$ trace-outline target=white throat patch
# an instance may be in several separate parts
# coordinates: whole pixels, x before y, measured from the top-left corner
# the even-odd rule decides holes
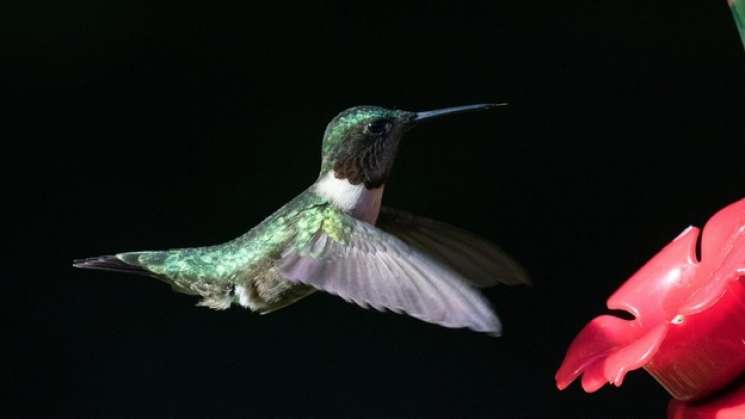
[[[346,212],[352,210],[357,204],[365,190],[364,184],[353,185],[346,179],[339,179],[335,177],[333,170],[330,170],[325,176],[318,181],[315,188],[317,193],[330,201],[339,208]]]
[[[346,179],[339,179],[335,177],[333,169],[326,174],[315,184],[315,192],[328,200],[338,208],[345,212],[349,213],[358,219],[372,223],[376,221],[380,208],[384,186],[369,191],[363,184],[353,185]]]

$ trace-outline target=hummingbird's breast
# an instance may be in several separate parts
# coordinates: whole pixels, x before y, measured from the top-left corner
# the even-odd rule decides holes
[[[357,219],[371,224],[375,224],[380,210],[384,188],[384,185],[369,190],[363,183],[355,185],[350,183],[348,179],[340,179],[336,177],[332,169],[327,174],[320,178],[314,186],[315,193],[326,199],[341,210]]]

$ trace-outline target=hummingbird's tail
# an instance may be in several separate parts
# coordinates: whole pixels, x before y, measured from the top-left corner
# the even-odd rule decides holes
[[[114,255],[108,255],[104,256],[73,260],[73,266],[77,268],[86,269],[103,270],[108,271],[121,272],[149,276],[153,276],[154,273],[140,266],[128,263]]]

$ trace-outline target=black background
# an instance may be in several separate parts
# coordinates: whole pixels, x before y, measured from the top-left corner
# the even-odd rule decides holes
[[[353,2],[226,6],[209,4],[139,5],[128,2],[78,2],[30,3],[2,14],[5,99],[9,100],[7,141],[6,174],[10,231],[5,298],[12,354],[6,361],[15,416],[80,417],[577,417],[600,418],[663,417],[668,395],[645,372],[631,372],[623,386],[586,396],[576,383],[563,393],[555,389],[553,377],[571,340],[587,321],[605,311],[605,299],[630,275],[689,224],[701,226],[717,210],[745,195],[745,128],[745,54],[724,1],[671,2],[595,1],[382,4]],[[497,288],[486,291],[506,325],[502,339],[442,328],[397,315],[364,310],[321,294],[262,318],[237,307],[223,313],[195,307],[195,298],[176,294],[158,281],[109,273],[72,270],[71,259],[121,251],[214,244],[240,235],[315,180],[319,166],[321,133],[329,119],[348,106],[371,104],[415,110],[492,101],[510,101],[510,108],[436,121],[406,136],[384,203],[465,227],[500,244],[526,266],[536,285],[532,288]]]

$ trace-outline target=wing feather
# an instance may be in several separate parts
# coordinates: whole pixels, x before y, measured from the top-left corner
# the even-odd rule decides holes
[[[424,321],[454,328],[466,327],[478,331],[499,335],[502,326],[487,300],[460,274],[434,257],[371,225],[334,210],[309,242],[292,246],[282,255],[279,265],[281,273],[287,280],[308,285],[339,296],[360,306],[403,313]]]
[[[442,222],[412,215],[406,212],[384,207],[377,221],[377,227],[397,237],[406,243],[442,261],[470,281],[473,285],[483,288],[493,286],[500,283],[508,285],[529,284],[530,281],[526,272],[516,261],[492,243],[467,231]]]

